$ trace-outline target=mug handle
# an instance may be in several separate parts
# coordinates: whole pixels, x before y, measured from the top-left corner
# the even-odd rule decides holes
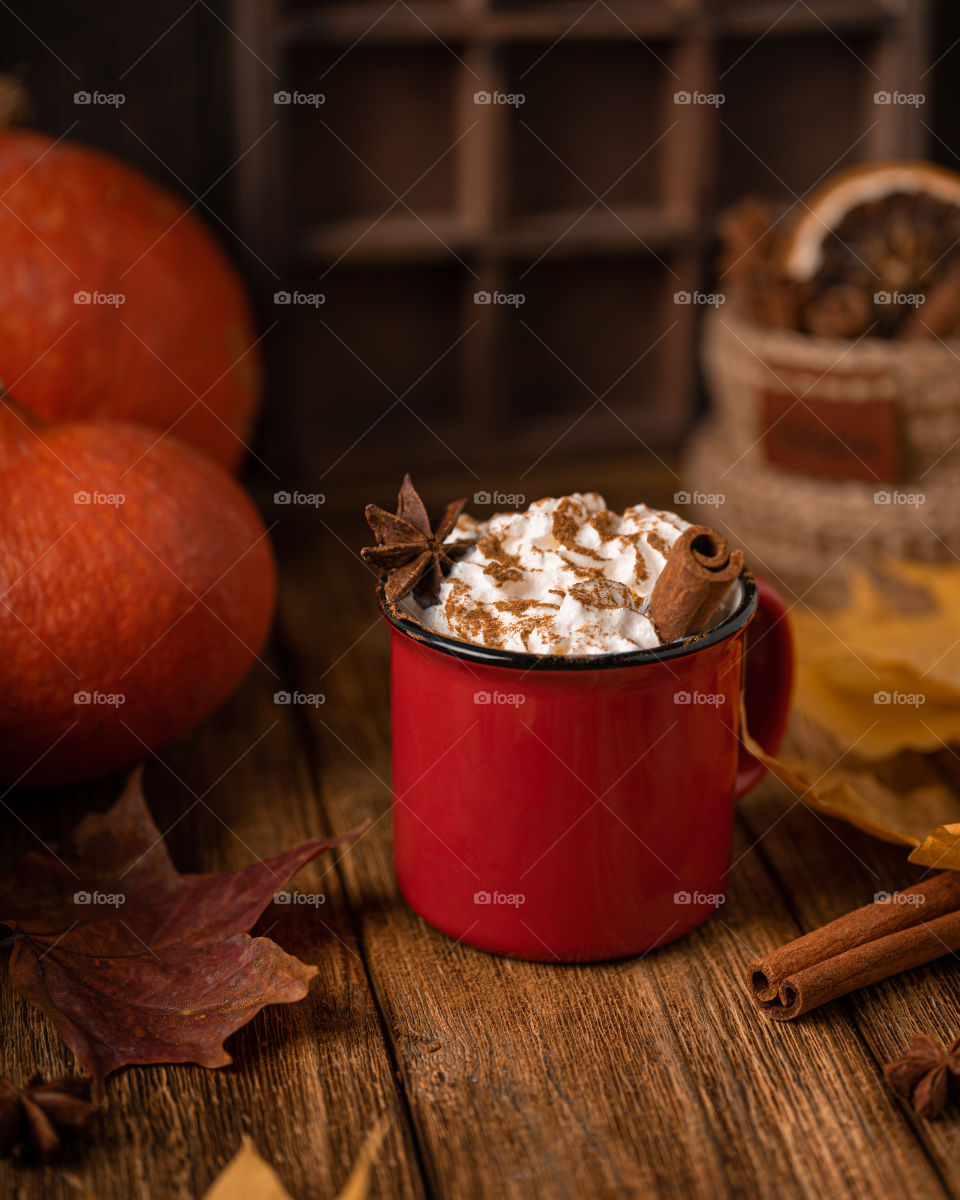
[[[776,590],[762,578],[754,576],[758,592],[758,609],[745,634],[744,687],[744,701],[749,731],[763,749],[772,754],[778,752],[784,736],[788,719],[794,667],[793,642],[785,602]],[[739,798],[760,781],[766,770],[764,764],[750,754],[741,741],[734,794]]]

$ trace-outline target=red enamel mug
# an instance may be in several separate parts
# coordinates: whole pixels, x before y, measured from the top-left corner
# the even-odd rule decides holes
[[[394,856],[399,889],[416,912],[450,937],[498,954],[554,962],[598,961],[635,955],[676,939],[704,921],[722,903],[730,865],[734,801],[758,781],[765,769],[739,742],[741,684],[751,733],[771,753],[778,749],[786,727],[793,668],[792,642],[784,602],[769,585],[743,572],[736,611],[707,633],[667,646],[599,657],[537,656],[468,644],[438,635],[380,602],[391,632],[391,670]]]

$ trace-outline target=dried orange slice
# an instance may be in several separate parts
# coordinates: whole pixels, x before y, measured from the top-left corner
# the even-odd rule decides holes
[[[890,335],[918,306],[960,257],[960,174],[924,161],[901,160],[868,164],[840,172],[814,193],[786,237],[782,251],[781,268],[788,279],[810,286],[813,295],[835,297],[840,289],[856,288],[871,300],[876,321],[874,333]]]
[[[928,162],[904,160],[867,164],[839,172],[814,193],[788,235],[784,251],[783,265],[788,276],[798,280],[812,279],[824,267],[830,239],[837,238],[852,227],[860,242],[865,234],[901,233],[901,229],[888,227],[908,223],[929,226],[944,217],[960,223],[960,174]],[[913,250],[913,238],[908,237],[904,246],[891,245],[893,252]]]

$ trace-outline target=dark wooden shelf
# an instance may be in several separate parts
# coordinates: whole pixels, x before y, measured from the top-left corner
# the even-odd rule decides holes
[[[384,4],[333,4],[313,9],[296,10],[286,15],[277,28],[278,43],[288,48],[320,42],[350,44],[360,39],[367,45],[431,43],[440,39],[454,43],[476,40],[512,42],[565,40],[576,43],[594,40],[627,41],[643,38],[667,40],[687,36],[747,35],[781,37],[825,29],[848,30],[879,27],[896,21],[905,14],[906,0],[862,0],[829,0],[790,7],[781,0],[725,3],[719,0],[699,8],[642,0],[586,6],[577,0],[510,7],[479,7],[449,3],[402,4],[385,12]]]
[[[924,153],[923,110],[873,103],[874,91],[901,89],[923,56],[928,0],[692,0],[522,0],[409,0],[403,4],[309,0],[233,0],[237,33],[289,90],[324,91],[325,105],[277,109],[261,67],[243,46],[236,51],[241,145],[257,147],[236,166],[243,234],[265,257],[311,273],[329,300],[323,310],[281,314],[289,340],[278,353],[298,366],[284,386],[298,428],[351,445],[371,424],[390,441],[387,423],[377,424],[385,400],[405,392],[423,420],[449,419],[449,436],[423,442],[439,463],[466,437],[472,454],[500,452],[507,441],[542,451],[577,417],[576,444],[622,448],[632,434],[590,395],[593,387],[652,445],[672,444],[682,437],[698,410],[697,340],[701,311],[674,301],[674,293],[709,289],[711,236],[717,209],[751,189],[792,205],[815,180],[841,164]],[[348,397],[346,408],[314,425],[317,392]],[[476,304],[475,293],[524,294],[524,305]],[[677,92],[725,95],[721,105],[678,103]],[[477,92],[497,93],[523,102],[478,103]],[[278,120],[276,138],[259,142],[263,129]]]
[[[437,38],[456,43],[471,40],[525,41],[551,41],[560,37],[582,41],[597,39],[627,41],[638,38],[672,38],[690,27],[696,18],[691,12],[652,0],[635,2],[602,4],[585,13],[581,2],[548,3],[515,9],[487,9],[435,3],[400,5],[384,14],[384,5],[362,3],[354,6],[340,4],[294,12],[284,17],[277,30],[278,42],[287,48],[318,42],[351,44],[358,39],[369,45],[437,42]]]
[[[419,214],[420,220],[405,209],[382,217],[375,213],[321,225],[304,233],[299,240],[300,254],[305,261],[327,263],[343,259],[351,264],[374,263],[387,265],[455,260],[451,252],[468,253],[476,248],[477,239],[469,236],[457,214],[446,212],[425,211]]]
[[[376,214],[323,224],[303,233],[299,241],[301,259],[311,262],[330,263],[343,260],[350,264],[390,264],[429,263],[482,252],[487,258],[528,259],[550,252],[555,257],[601,254],[652,255],[695,241],[697,227],[692,220],[658,207],[634,206],[585,208],[519,215],[499,230],[469,230],[456,213],[424,211],[416,216],[404,210],[381,217]]]
[[[414,5],[398,5],[391,9],[387,5],[362,3],[355,5],[337,5],[292,12],[281,19],[274,33],[279,45],[289,48],[315,43],[350,44],[360,38],[367,45],[389,43],[436,43],[437,39],[462,40],[475,30],[475,21],[471,14],[452,4],[437,3]]]
[[[670,250],[695,238],[695,226],[693,221],[659,207],[626,206],[609,209],[599,206],[589,211],[585,208],[525,214],[516,218],[501,232],[495,231],[489,235],[489,244],[493,251],[510,258],[525,258],[549,252],[554,257],[612,253],[645,255]]]
[[[716,0],[710,17],[715,33],[754,36],[786,37],[798,33],[832,30],[844,31],[863,29],[876,31],[906,15],[910,0],[823,0],[791,6],[781,0],[763,0],[727,3],[722,0]]]

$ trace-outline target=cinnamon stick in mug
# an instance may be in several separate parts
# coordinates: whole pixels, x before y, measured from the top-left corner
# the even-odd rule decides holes
[[[731,585],[739,576],[743,567],[743,551],[738,549],[732,551],[723,535],[705,525],[693,525],[686,529],[672,546],[665,566],[655,583],[650,599],[649,612],[661,641],[665,644],[704,630]]]

